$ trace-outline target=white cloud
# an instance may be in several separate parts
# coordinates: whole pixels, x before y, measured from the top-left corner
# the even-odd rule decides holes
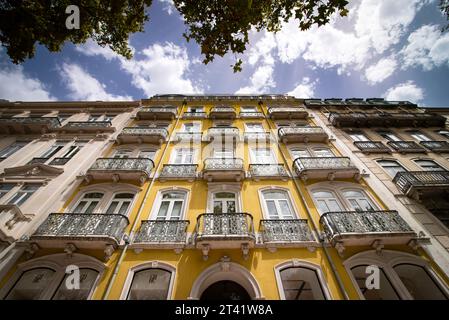
[[[173,0],[160,0],[158,1],[166,5],[163,8],[163,10],[167,12],[170,15],[174,12],[175,8]]]
[[[45,87],[45,85],[37,79],[29,77],[24,73],[22,66],[13,66],[0,70],[0,99],[7,99],[13,101],[47,101],[56,100]]]
[[[132,97],[128,96],[123,96],[106,93],[105,86],[78,65],[74,64],[64,63],[61,67],[59,71],[61,77],[66,84],[70,92],[70,97],[75,100],[87,100],[92,101],[101,100],[105,101],[122,100],[132,100]]]
[[[308,77],[304,77],[301,83],[300,83],[291,91],[286,94],[294,96],[298,98],[303,98],[305,99],[314,97],[315,88],[318,81],[316,80],[312,82],[310,80]]]
[[[274,68],[272,64],[262,64],[261,66],[257,67],[250,79],[250,85],[243,87],[236,91],[236,94],[248,94],[265,93],[270,91],[270,89],[275,87],[276,85],[273,79]]]
[[[201,93],[203,89],[194,85],[190,79],[185,77],[191,63],[188,56],[186,49],[169,42],[164,45],[158,44],[151,45],[142,51],[143,58],[139,59],[135,57],[131,60],[121,60],[122,68],[132,76],[132,84],[144,91],[147,96],[156,94],[173,93],[181,93],[188,94]]]
[[[442,34],[437,25],[424,25],[409,35],[407,43],[401,51],[400,53],[403,59],[403,63],[402,68],[405,69],[411,67],[421,66],[424,70],[428,71],[437,66],[440,66],[444,64],[449,64],[449,34],[447,33]]]
[[[371,85],[382,82],[383,81],[394,73],[395,69],[396,71],[397,64],[396,60],[392,58],[384,58],[380,60],[375,64],[369,67],[365,70],[365,76],[368,81]]]
[[[424,98],[424,94],[423,89],[419,87],[412,81],[407,81],[407,82],[399,84],[394,87],[389,89],[384,95],[385,99],[392,101],[396,100],[403,101],[408,101],[416,103],[420,101]]]
[[[104,47],[100,46],[95,42],[91,39],[88,39],[83,45],[79,45],[75,47],[75,50],[85,55],[90,56],[94,56],[98,55],[103,56],[106,60],[110,61],[113,59],[117,58],[121,58],[123,57],[116,53],[108,47]],[[130,47],[133,52],[134,48]]]

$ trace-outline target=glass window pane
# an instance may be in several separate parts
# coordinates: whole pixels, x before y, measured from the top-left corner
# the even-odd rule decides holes
[[[331,211],[326,202],[327,201],[321,200],[317,200],[318,207],[320,212],[322,213],[331,212]]]
[[[119,214],[123,215],[127,215],[127,213],[131,203],[130,201],[124,201],[121,205],[119,210],[118,213]]]
[[[181,216],[182,201],[175,201],[173,207],[171,215],[171,219],[176,220],[180,218]]]
[[[315,157],[334,157],[334,155],[330,149],[314,149],[313,152]]]
[[[214,201],[214,205],[213,212],[216,213],[223,213],[223,205],[222,201]]]
[[[282,191],[265,191],[264,193],[264,197],[267,199],[287,199],[287,197],[286,192]]]
[[[341,207],[337,200],[335,199],[331,199],[328,201],[329,209],[332,211],[330,212],[335,212],[342,211]]]
[[[68,289],[66,285],[66,278],[71,275],[66,274],[63,280],[59,286],[52,299],[55,300],[87,300],[95,282],[98,276],[98,271],[92,269],[80,268],[80,280],[79,289]]]
[[[167,216],[168,209],[169,205],[169,202],[167,201],[162,201],[161,205],[158,212],[157,217],[158,219],[163,218],[165,219]]]
[[[268,212],[270,219],[278,219],[279,217],[279,215],[276,208],[275,203],[273,200],[268,200],[266,201]]]
[[[134,275],[130,290],[127,299],[130,300],[166,300],[168,297],[169,288],[171,277],[171,272],[161,269],[146,269],[148,270],[137,271]]]
[[[279,200],[279,206],[281,210],[282,216],[284,218],[293,218],[292,212],[291,212],[289,204],[287,200]]]
[[[90,202],[90,203],[87,208],[84,212],[85,213],[89,214],[94,212],[94,208],[95,209],[99,202],[97,201],[94,201]]]
[[[5,300],[34,300],[39,299],[44,291],[48,286],[53,278],[55,271],[51,269],[47,268],[37,268],[24,272],[14,286],[6,296]]]
[[[113,201],[110,205],[109,208],[108,208],[106,213],[109,214],[114,214],[116,209],[118,205],[118,202],[117,201]]]
[[[397,293],[389,280],[385,274],[384,270],[381,267],[379,270],[380,279],[379,280],[379,289],[368,289],[366,286],[366,281],[367,277],[371,274],[366,272],[368,265],[362,265],[351,268],[351,270],[360,290],[364,296],[368,300],[398,300],[400,299]]]
[[[235,213],[236,211],[235,201],[228,201],[226,202],[227,208],[227,213]]]
[[[280,271],[281,278],[284,295],[286,300],[326,300],[316,271],[308,268],[302,267],[290,267]]]

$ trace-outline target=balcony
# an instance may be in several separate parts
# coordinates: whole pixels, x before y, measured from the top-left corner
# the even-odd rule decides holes
[[[44,134],[53,131],[61,126],[59,119],[56,117],[10,117],[6,118],[0,118],[0,134]]]
[[[47,248],[65,248],[72,251],[77,248],[90,249],[105,249],[106,259],[108,259],[113,250],[119,245],[124,234],[125,229],[129,223],[128,219],[125,215],[115,214],[65,213],[51,213],[43,223],[31,237],[31,241],[37,243],[40,247]]]
[[[306,143],[311,142],[325,142],[328,140],[328,136],[325,132],[321,127],[282,127],[284,128],[279,128],[278,133],[280,140],[284,143],[291,143],[302,142]]]
[[[284,247],[307,247],[316,246],[317,243],[309,227],[306,219],[288,219],[284,220],[261,220],[259,230],[262,236],[263,243],[269,248]]]
[[[294,162],[294,169],[299,177],[305,181],[308,179],[326,179],[330,180],[339,179],[353,179],[360,180],[360,174],[359,169],[352,164],[349,158],[345,157],[304,157],[302,158],[297,158]]]
[[[162,170],[159,175],[159,179],[163,181],[164,180],[186,180],[193,181],[197,176],[197,170],[198,164],[164,164]]]
[[[110,132],[114,132],[115,128],[112,125],[111,121],[78,121],[76,122],[72,121],[57,129],[63,133],[93,133]]]
[[[391,153],[391,150],[381,142],[379,141],[358,141],[354,142],[354,145],[364,153],[370,154],[371,153]]]
[[[394,178],[393,181],[402,193],[410,197],[417,199],[428,196],[436,196],[440,192],[444,192],[449,190],[449,171],[412,171],[410,172],[398,172]]]
[[[135,237],[132,244],[132,248],[139,249],[164,248],[181,249],[185,247],[187,238],[187,233],[186,231],[190,221],[184,220],[144,220],[141,224],[140,228]]]
[[[207,118],[207,114],[204,112],[185,112],[183,115],[183,119],[205,119]]]
[[[243,119],[251,119],[264,118],[264,117],[263,113],[259,112],[240,112],[239,115],[240,118]]]
[[[136,115],[137,120],[172,120],[176,118],[177,114],[177,107],[173,106],[156,106],[152,107],[145,107],[139,110]]]
[[[335,112],[331,112],[328,119],[331,124],[336,127],[444,127],[446,119],[444,117],[437,114],[425,113],[384,113],[380,112],[376,113],[350,112],[343,112],[339,113]]]
[[[268,109],[268,116],[273,120],[281,120],[286,119],[284,120],[297,119],[305,119],[308,117],[308,113],[304,108],[300,107],[271,107],[269,108]]]
[[[417,235],[405,221],[400,216],[397,211],[348,211],[344,212],[327,212],[321,216],[320,221],[328,238],[332,245],[342,248],[342,246],[381,245],[385,244],[394,245],[408,244],[411,240],[416,239]]]
[[[193,142],[200,143],[202,139],[202,133],[200,132],[177,132],[174,139],[175,142],[186,142],[188,143]]]
[[[289,178],[289,175],[283,164],[249,164],[249,173],[250,177],[256,180],[263,179],[280,179],[285,180]]]
[[[219,140],[224,141],[230,139],[234,139],[239,140],[240,136],[239,129],[235,127],[212,127],[210,128],[209,128],[206,136],[206,140],[208,141]]]
[[[206,260],[210,249],[236,249],[241,248],[244,258],[248,258],[249,249],[254,246],[255,242],[253,219],[251,215],[247,213],[206,213],[200,215],[197,219],[195,238],[195,243],[196,247],[202,250],[204,259]]]
[[[420,144],[433,152],[438,153],[449,153],[449,143],[445,141],[421,141]]]
[[[121,133],[117,137],[117,141],[119,144],[136,143],[148,143],[152,144],[156,143],[161,144],[166,141],[168,135],[168,131],[163,128],[146,128],[132,127],[128,127],[123,129]]]
[[[204,179],[210,182],[215,181],[240,181],[244,179],[245,175],[245,171],[243,165],[243,159],[239,158],[209,158],[204,160],[203,177]]]
[[[154,168],[154,164],[152,160],[147,158],[98,158],[86,173],[86,179],[89,183],[92,180],[112,180],[115,182],[122,180],[138,181],[142,183],[150,177],[150,171]]]
[[[235,119],[236,117],[236,112],[234,108],[233,107],[225,106],[218,106],[212,108],[208,116],[212,119]]]
[[[244,135],[244,141],[247,142],[265,143],[269,143],[272,139],[270,132],[245,132]]]
[[[395,150],[400,153],[427,153],[426,149],[422,147],[413,141],[391,141],[386,144]]]

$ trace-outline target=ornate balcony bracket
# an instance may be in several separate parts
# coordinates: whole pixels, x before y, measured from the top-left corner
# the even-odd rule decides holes
[[[206,261],[208,260],[208,257],[210,249],[210,245],[206,244],[202,244],[201,247],[202,254],[203,256],[203,260]]]

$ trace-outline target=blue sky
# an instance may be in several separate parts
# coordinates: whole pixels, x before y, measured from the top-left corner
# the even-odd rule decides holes
[[[263,32],[250,34],[251,43],[243,55],[243,72],[233,73],[234,56],[217,57],[214,62],[207,65],[202,64],[199,46],[195,43],[187,43],[182,36],[185,27],[182,19],[172,6],[170,0],[154,0],[149,12],[150,20],[145,27],[145,32],[132,35],[129,42],[135,53],[132,60],[123,59],[108,49],[102,48],[91,42],[77,46],[68,43],[60,53],[51,53],[39,46],[35,57],[18,66],[9,62],[4,49],[0,49],[0,98],[14,101],[47,100],[123,100],[147,98],[155,94],[176,93],[186,94],[287,93],[300,98],[321,98],[382,97],[392,100],[409,100],[424,106],[449,106],[449,32],[441,33],[440,29],[445,23],[444,17],[437,8],[438,0],[352,0],[349,7],[350,13],[347,18],[334,17],[329,25],[300,32],[294,20],[285,24],[281,32],[274,34]]]

